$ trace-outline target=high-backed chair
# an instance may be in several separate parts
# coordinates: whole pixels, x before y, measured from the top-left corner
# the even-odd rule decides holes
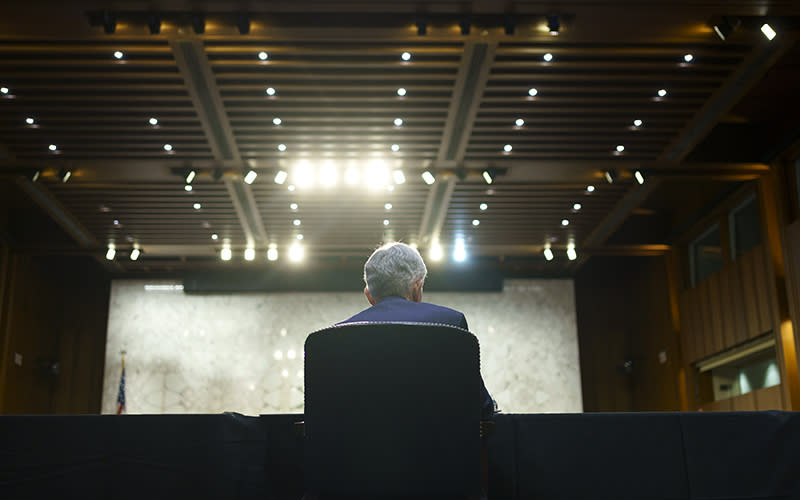
[[[476,336],[460,328],[437,324],[367,322],[339,325],[312,333],[305,342],[305,471],[306,489],[310,498],[479,498],[481,489],[480,393],[479,348]]]

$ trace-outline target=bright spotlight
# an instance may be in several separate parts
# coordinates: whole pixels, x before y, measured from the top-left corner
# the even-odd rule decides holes
[[[431,185],[435,182],[435,178],[431,172],[426,170],[421,175],[423,180],[426,184]]]
[[[388,172],[386,168],[383,164],[383,162],[374,162],[369,166],[367,168],[365,178],[368,188],[377,189],[384,187],[388,182]]]
[[[567,247],[567,254],[569,261],[573,261],[577,259],[577,254],[574,243],[570,242]]]
[[[302,246],[298,243],[293,243],[289,249],[289,259],[293,262],[299,262],[303,260],[304,255],[304,251]]]
[[[443,253],[442,249],[439,243],[435,242],[431,247],[429,252],[429,256],[432,261],[439,261],[442,259]]]
[[[116,251],[114,245],[109,245],[107,249],[107,254],[106,252],[105,258],[110,261],[114,260]]]
[[[245,176],[243,181],[247,184],[252,184],[256,178],[258,174],[255,170],[249,170]]]
[[[346,169],[344,176],[345,183],[349,185],[357,185],[360,180],[360,172],[358,168],[351,166]]]
[[[300,161],[296,166],[293,173],[294,184],[300,187],[307,187],[312,185],[314,181],[314,174],[313,169],[310,164],[305,161]]]
[[[249,261],[253,261],[255,258],[255,249],[251,247],[249,247],[245,249],[244,256],[245,260]]]
[[[554,254],[549,244],[547,245],[546,245],[543,251],[544,256],[547,261],[552,261],[554,258]]]
[[[636,180],[640,185],[644,184],[645,180],[644,175],[641,170],[637,170],[634,172],[634,176]]]
[[[336,166],[331,163],[327,162],[320,168],[319,175],[320,184],[326,187],[331,187],[336,185],[338,180],[338,174]]]
[[[278,258],[278,254],[277,245],[273,243],[274,244],[270,244],[267,253],[267,259],[270,261],[276,261]]]
[[[462,238],[457,238],[455,241],[455,246],[453,256],[454,260],[458,262],[462,262],[466,260],[467,255],[466,254],[464,239]]]
[[[283,170],[279,170],[276,174],[274,178],[274,182],[277,184],[284,184],[288,177],[288,173],[287,172]]]
[[[404,174],[403,171],[398,169],[393,171],[393,177],[395,184],[401,184],[405,183],[406,179]]]
[[[140,250],[137,248],[133,248],[130,254],[130,260],[134,261],[138,260],[138,259],[140,255]]]
[[[765,37],[769,40],[773,40],[776,35],[776,33],[773,29],[769,24],[766,23],[761,26],[761,30]]]
[[[232,257],[232,252],[230,248],[231,247],[225,247],[221,249],[220,256],[221,260],[226,261],[230,261]]]

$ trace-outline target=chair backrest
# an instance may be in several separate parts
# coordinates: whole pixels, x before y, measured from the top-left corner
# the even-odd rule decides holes
[[[305,379],[306,487],[318,493],[357,494],[378,498],[388,493],[416,498],[426,495],[469,495],[480,490],[480,385],[478,340],[468,331],[448,325],[411,323],[377,323],[369,322],[339,325],[312,333],[305,342]]]

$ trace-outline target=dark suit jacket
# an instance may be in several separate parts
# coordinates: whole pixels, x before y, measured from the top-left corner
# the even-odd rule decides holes
[[[390,296],[384,298],[373,306],[338,324],[368,321],[392,321],[447,324],[468,330],[467,322],[463,313],[449,308],[428,303],[410,301],[400,297]],[[492,417],[495,408],[493,400],[486,389],[481,377],[481,412],[482,418]]]

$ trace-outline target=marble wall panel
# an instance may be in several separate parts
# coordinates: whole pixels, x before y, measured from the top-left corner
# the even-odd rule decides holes
[[[115,413],[121,365],[120,351],[126,351],[126,407],[128,413],[214,413],[229,411],[251,414],[303,412],[303,344],[308,333],[343,320],[369,305],[362,293],[184,294],[178,283],[119,280],[112,283],[109,316],[102,412]],[[424,300],[461,310],[466,316],[471,330],[480,340],[482,373],[487,387],[504,413],[582,412],[574,291],[572,280],[508,280],[500,293],[425,292]]]

